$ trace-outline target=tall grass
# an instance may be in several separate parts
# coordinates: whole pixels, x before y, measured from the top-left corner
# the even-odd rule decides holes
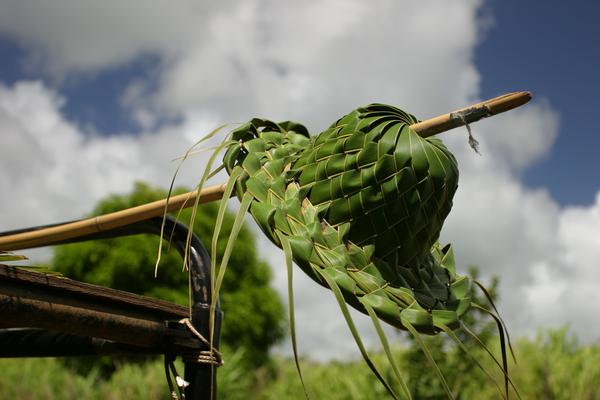
[[[81,375],[67,367],[60,360],[53,358],[26,358],[22,359],[0,359],[0,399],[39,400],[97,400],[138,399],[150,400],[170,398],[165,376],[163,360],[159,359],[142,364],[124,364],[109,378],[103,378],[97,369],[93,369],[85,375]],[[243,358],[240,351],[229,355],[227,364],[219,369],[219,399],[239,400],[248,398],[247,394],[252,390],[253,376],[238,362]],[[176,362],[176,369],[183,374],[184,368],[180,362]]]
[[[46,400],[63,399],[169,399],[161,360],[140,365],[128,364],[121,367],[109,378],[103,378],[95,369],[85,376],[74,373],[57,360],[49,358],[0,360],[0,399],[42,399]],[[532,340],[522,339],[517,342],[515,347],[518,365],[511,365],[511,376],[520,391],[522,399],[555,399],[600,400],[600,345],[580,345],[575,338],[562,329],[542,333]],[[219,400],[254,399],[258,400],[303,399],[304,395],[293,361],[288,359],[278,359],[269,367],[256,370],[244,367],[240,361],[244,358],[239,351],[226,355],[226,364],[219,369]],[[338,399],[363,400],[388,398],[385,389],[374,378],[362,361],[318,363],[302,361],[303,372],[309,393],[313,399]],[[501,398],[494,386],[479,373],[472,373],[462,378],[459,399],[496,399]],[[398,348],[394,353],[402,370],[416,375],[420,372],[407,368],[408,352]],[[385,374],[392,374],[381,355],[375,355],[374,360],[381,365]],[[419,381],[420,376],[409,376],[407,380]],[[490,360],[484,362],[487,368],[494,370]],[[501,381],[501,373],[497,372],[496,377]],[[429,398],[439,398],[433,392]],[[183,367],[178,364],[178,370],[183,372]]]

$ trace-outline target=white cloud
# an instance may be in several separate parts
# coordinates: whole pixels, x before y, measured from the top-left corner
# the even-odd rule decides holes
[[[134,179],[167,186],[175,166],[169,161],[183,152],[190,144],[222,122],[237,122],[255,116],[304,121],[315,132],[357,106],[373,101],[393,103],[424,118],[464,106],[479,94],[479,77],[471,58],[480,33],[477,18],[478,2],[417,2],[379,1],[376,8],[360,1],[280,2],[268,0],[218,3],[183,2],[167,7],[148,7],[146,2],[105,2],[84,8],[79,2],[62,0],[49,4],[31,1],[5,2],[0,19],[0,31],[13,35],[29,47],[31,57],[49,75],[63,77],[118,67],[143,54],[155,54],[162,60],[160,82],[137,80],[123,89],[122,104],[130,108],[145,131],[139,134],[103,137],[85,133],[63,117],[61,96],[40,82],[22,82],[12,87],[0,86],[0,181],[10,189],[0,212],[0,230],[76,218],[89,211],[98,199],[112,192],[129,190]],[[462,175],[453,210],[442,235],[454,244],[459,270],[470,264],[479,265],[486,276],[500,275],[502,312],[518,335],[546,324],[570,322],[577,333],[589,340],[600,337],[592,316],[600,310],[600,298],[595,287],[600,277],[593,260],[599,259],[600,197],[593,206],[561,209],[545,190],[525,188],[518,178],[523,169],[546,155],[557,135],[558,117],[549,105],[540,102],[472,126],[484,153],[480,157],[468,149],[465,132],[445,133],[444,137],[458,157]],[[317,357],[357,354],[332,295],[295,271],[297,322],[302,351]],[[261,250],[274,267],[277,287],[285,293],[285,271],[280,253],[262,239]],[[154,120],[164,111],[180,114],[182,121],[151,132]],[[179,182],[191,185],[202,169],[200,157],[193,160]],[[359,326],[368,328],[368,320],[359,316]]]
[[[554,143],[558,133],[559,117],[544,98],[523,108],[482,121],[474,129],[485,133],[483,138],[485,155],[496,158],[495,163],[502,165],[514,172],[519,172],[538,161],[549,152]]]
[[[49,223],[80,217],[92,209],[96,201],[110,193],[130,191],[136,179],[167,186],[175,166],[170,160],[181,155],[193,142],[192,137],[208,131],[215,123],[208,117],[189,118],[180,126],[169,127],[157,132],[146,132],[135,136],[127,135],[104,137],[85,134],[61,115],[62,98],[39,82],[21,82],[11,87],[0,85],[0,129],[1,134],[0,180],[3,184],[4,198],[0,221],[0,229],[7,230],[12,228]],[[188,168],[183,174],[189,183],[196,172]],[[192,158],[190,167],[195,163]]]
[[[600,314],[600,293],[597,286],[600,281],[600,272],[596,263],[600,256],[600,192],[598,192],[595,203],[588,207],[568,207],[560,215],[557,233],[558,245],[562,248],[557,261],[553,264],[540,264],[534,269],[532,282],[525,287],[527,307],[532,310],[530,314],[533,324],[540,326],[557,326],[568,324],[584,341],[597,341],[600,336],[600,329],[596,316]]]
[[[306,121],[314,128],[322,128],[340,114],[361,104],[376,101],[412,106],[412,111],[427,116],[453,105],[460,106],[477,92],[478,75],[470,61],[472,50],[477,40],[477,28],[474,22],[478,1],[454,3],[438,1],[419,6],[409,1],[379,0],[376,7],[360,1],[301,1],[279,2],[274,0],[235,2],[178,2],[176,6],[150,6],[142,1],[115,2],[111,1],[91,5],[71,0],[61,0],[50,3],[31,1],[6,1],[0,19],[0,31],[17,39],[30,49],[30,65],[55,77],[64,78],[120,66],[145,54],[158,55],[163,63],[159,93],[152,96],[136,81],[133,89],[123,91],[127,103],[146,108],[150,105],[177,112],[200,108],[218,111],[226,122],[243,120],[255,115]]]
[[[472,22],[475,11],[474,3],[435,2],[433,6],[417,7],[410,2],[380,1],[375,8],[356,1],[286,2],[267,1],[263,2],[247,2],[227,15],[222,14],[209,21],[207,34],[210,39],[190,47],[185,55],[173,61],[172,70],[165,74],[160,90],[154,101],[161,107],[178,110],[199,107],[217,110],[225,118],[246,119],[255,115],[265,115],[274,119],[294,119],[304,121],[313,129],[321,129],[345,112],[359,105],[375,101],[412,105],[413,111],[423,115],[438,112],[453,104],[460,105],[476,93],[478,76],[469,59],[477,35]]]
[[[177,54],[192,42],[202,41],[205,22],[213,12],[228,8],[229,1],[212,2],[180,1],[177,7],[165,7],[166,3],[151,3],[135,0],[125,2],[110,0],[101,3],[60,0],[54,2],[7,0],[2,2],[2,12],[0,16],[0,32],[16,37],[22,44],[32,50],[28,62],[31,67],[44,70],[53,76],[61,78],[68,72],[93,72],[106,68],[122,65],[143,54],[157,54],[171,56]]]

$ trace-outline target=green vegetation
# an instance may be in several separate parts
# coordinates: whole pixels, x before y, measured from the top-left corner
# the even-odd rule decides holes
[[[566,329],[542,332],[534,340],[524,339],[517,341],[515,348],[518,365],[511,364],[511,376],[524,400],[551,399],[570,399],[587,400],[600,399],[598,388],[600,380],[600,346],[579,346],[573,336],[569,336]],[[370,373],[362,361],[344,363],[334,362],[322,365],[305,365],[304,373],[309,392],[316,399],[379,399],[388,398],[383,388]],[[260,399],[302,399],[302,389],[298,379],[294,379],[294,367],[292,361],[281,362],[281,371],[272,383],[255,398]],[[501,399],[496,388],[477,370],[462,376],[456,399]],[[431,382],[422,382],[415,388],[414,381],[420,381],[420,375],[428,373],[426,368],[417,371],[409,366],[408,349],[397,349],[395,354],[403,371],[407,373],[408,383],[415,399],[433,399],[440,398],[435,394],[427,395]],[[445,375],[451,377],[453,372],[447,368],[458,361],[454,359],[458,354],[450,351],[448,363],[439,365]],[[484,365],[491,370],[493,364],[481,354],[476,355],[485,360]],[[387,375],[392,373],[385,365],[382,369]],[[384,361],[381,355],[374,360]],[[501,380],[501,374],[497,374],[497,378]]]
[[[248,230],[242,229],[232,256],[221,294],[222,304],[226,314],[222,337],[226,364],[218,370],[219,399],[254,399],[259,400],[304,399],[304,392],[292,359],[269,359],[269,347],[284,335],[283,309],[278,296],[269,286],[270,272],[266,264],[258,259],[253,238]],[[155,358],[136,363],[120,358],[73,358],[67,363],[54,359],[0,360],[0,398],[39,399],[163,399],[169,396],[162,361]],[[157,280],[153,277],[158,238],[135,236],[63,246],[56,250],[54,269],[72,278],[187,304],[187,274],[181,271],[182,258],[165,247]],[[600,346],[579,344],[565,329],[541,332],[535,339],[522,339],[514,343],[518,364],[510,363],[510,374],[523,399],[600,399]],[[388,393],[361,359],[343,362],[315,363],[303,359],[302,369],[308,393],[315,399],[388,399]],[[500,399],[498,389],[446,334],[424,338],[457,399]],[[446,393],[419,346],[409,335],[402,335],[409,340],[405,347],[393,347],[392,353],[415,399],[446,399]],[[162,198],[167,194],[139,182],[130,196],[111,196],[97,206],[93,214],[105,213]],[[495,324],[476,309],[463,320],[495,353],[499,354]],[[503,374],[481,347],[474,345],[472,337],[459,330],[457,335],[502,387]],[[193,229],[205,243],[210,243],[217,210],[216,205],[206,205],[200,211]],[[394,374],[385,355],[374,350],[372,358],[388,381],[393,381]],[[219,254],[223,252],[234,217],[228,213],[223,228]],[[495,279],[489,287],[490,296],[495,300],[497,283]],[[472,301],[483,304],[488,301],[481,296],[474,296]],[[190,219],[188,210],[179,217],[184,221]],[[476,278],[477,270],[469,272]],[[184,371],[180,362],[177,370]]]
[[[176,251],[168,251],[168,245],[163,242],[163,253],[158,271],[158,278],[154,278],[154,269],[160,238],[150,235],[137,235],[128,237],[85,242],[57,247],[53,262],[53,268],[69,278],[164,299],[184,305],[188,305],[188,275],[182,269],[182,259]],[[271,273],[268,264],[258,258],[253,237],[249,229],[242,229],[232,255],[220,295],[222,308],[225,312],[221,335],[222,347],[244,350],[244,361],[255,366],[264,364],[268,359],[268,348],[283,337],[285,329],[285,315],[279,295],[270,287]],[[114,195],[102,200],[93,211],[93,215],[103,214],[165,198],[167,194],[164,190],[153,188],[143,183],[137,183],[132,193],[126,196]],[[213,230],[218,207],[215,203],[201,206],[194,224],[194,231],[209,249]],[[227,212],[221,233],[223,238],[220,242],[218,254],[222,256],[234,217]],[[189,222],[191,210],[185,210],[177,217],[185,223]],[[184,188],[175,192],[186,192]]]
[[[161,360],[141,365],[127,364],[120,368],[110,378],[102,379],[94,369],[86,377],[75,374],[55,359],[25,359],[21,360],[0,360],[0,398],[18,398],[24,400],[45,399],[164,399],[169,396]],[[600,399],[598,384],[600,380],[600,345],[581,345],[564,329],[542,332],[534,339],[520,339],[515,344],[518,365],[511,365],[511,374],[524,400],[551,399],[559,400],[566,399],[591,400]],[[269,400],[292,399],[303,399],[303,393],[293,361],[288,359],[275,360],[276,374],[265,373],[265,368],[249,369],[239,362],[243,356],[238,352],[228,355],[225,365],[219,369],[219,399],[231,400],[244,399]],[[347,362],[331,362],[323,364],[303,362],[303,372],[311,398],[332,400],[339,399],[367,400],[388,398],[385,390],[361,360]],[[476,372],[463,375],[459,399],[500,399],[496,389],[483,375]],[[408,349],[402,348],[393,351],[411,386],[426,370],[417,371],[409,367]],[[380,363],[385,374],[390,372],[382,355],[375,355],[374,360]],[[443,364],[444,374],[451,374]],[[486,360],[485,365],[491,369],[491,363]],[[424,395],[421,399],[437,398]]]
[[[4,371],[0,376],[0,399],[80,400],[155,399],[164,399],[169,398],[162,359],[140,364],[124,364],[108,378],[102,378],[99,369],[93,369],[86,375],[76,374],[57,359],[51,358],[40,359],[18,359],[0,360],[0,367]],[[219,397],[234,400],[246,398],[244,392],[249,386],[248,377],[240,377],[239,372],[244,371],[241,351],[230,355],[229,363],[220,368]],[[177,361],[177,370],[183,372],[183,365]]]

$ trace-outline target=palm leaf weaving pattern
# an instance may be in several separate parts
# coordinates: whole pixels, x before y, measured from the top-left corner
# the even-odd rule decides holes
[[[284,252],[288,271],[289,312],[293,351],[299,374],[302,379],[296,348],[292,279],[292,260],[317,283],[332,290],[354,338],[366,362],[393,397],[398,397],[371,361],[347,308],[347,304],[370,316],[404,396],[410,398],[410,393],[390,352],[389,344],[379,320],[408,331],[417,339],[450,398],[452,393],[419,334],[436,334],[444,330],[463,350],[468,351],[452,331],[462,326],[461,317],[472,307],[482,308],[472,302],[472,279],[456,274],[451,245],[441,246],[437,241],[444,221],[452,207],[452,199],[458,185],[458,169],[456,159],[439,139],[420,137],[410,126],[418,121],[415,117],[397,108],[381,104],[372,104],[352,111],[317,136],[311,136],[303,125],[288,121],[277,123],[263,119],[254,119],[234,130],[212,155],[200,185],[207,179],[214,158],[220,149],[226,149],[222,164],[230,176],[220,208],[220,216],[224,214],[227,200],[234,191],[241,203],[216,279],[215,294],[219,290],[229,255],[245,214],[249,211],[266,236]],[[501,338],[502,364],[495,362],[504,372],[506,397],[509,383],[504,346],[504,328],[498,316],[484,309],[496,320]],[[213,242],[213,274],[216,273],[216,244],[221,225],[218,217]]]
[[[256,119],[234,131],[231,138],[238,143],[227,150],[224,160],[228,173],[239,167],[244,171],[236,182],[236,192],[240,200],[246,192],[253,196],[250,211],[260,227],[275,244],[282,248],[282,240],[289,241],[294,261],[315,281],[328,287],[324,273],[339,286],[347,303],[365,313],[365,303],[372,307],[380,318],[397,327],[406,329],[402,321],[408,322],[421,333],[437,333],[436,322],[453,327],[470,305],[470,281],[455,274],[451,247],[440,248],[436,242],[443,222],[451,208],[452,197],[457,187],[458,171],[455,159],[439,140],[422,138],[408,127],[417,119],[393,107],[375,104],[354,111],[341,119],[320,135],[310,138],[306,129],[298,124],[286,122],[280,124]]]

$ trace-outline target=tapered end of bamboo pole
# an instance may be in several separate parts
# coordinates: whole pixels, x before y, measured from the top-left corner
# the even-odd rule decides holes
[[[530,101],[532,97],[531,93],[527,91],[510,93],[500,96],[445,114],[411,125],[411,128],[417,132],[421,137],[427,137],[461,126],[475,122],[481,119],[502,113],[518,107]]]

